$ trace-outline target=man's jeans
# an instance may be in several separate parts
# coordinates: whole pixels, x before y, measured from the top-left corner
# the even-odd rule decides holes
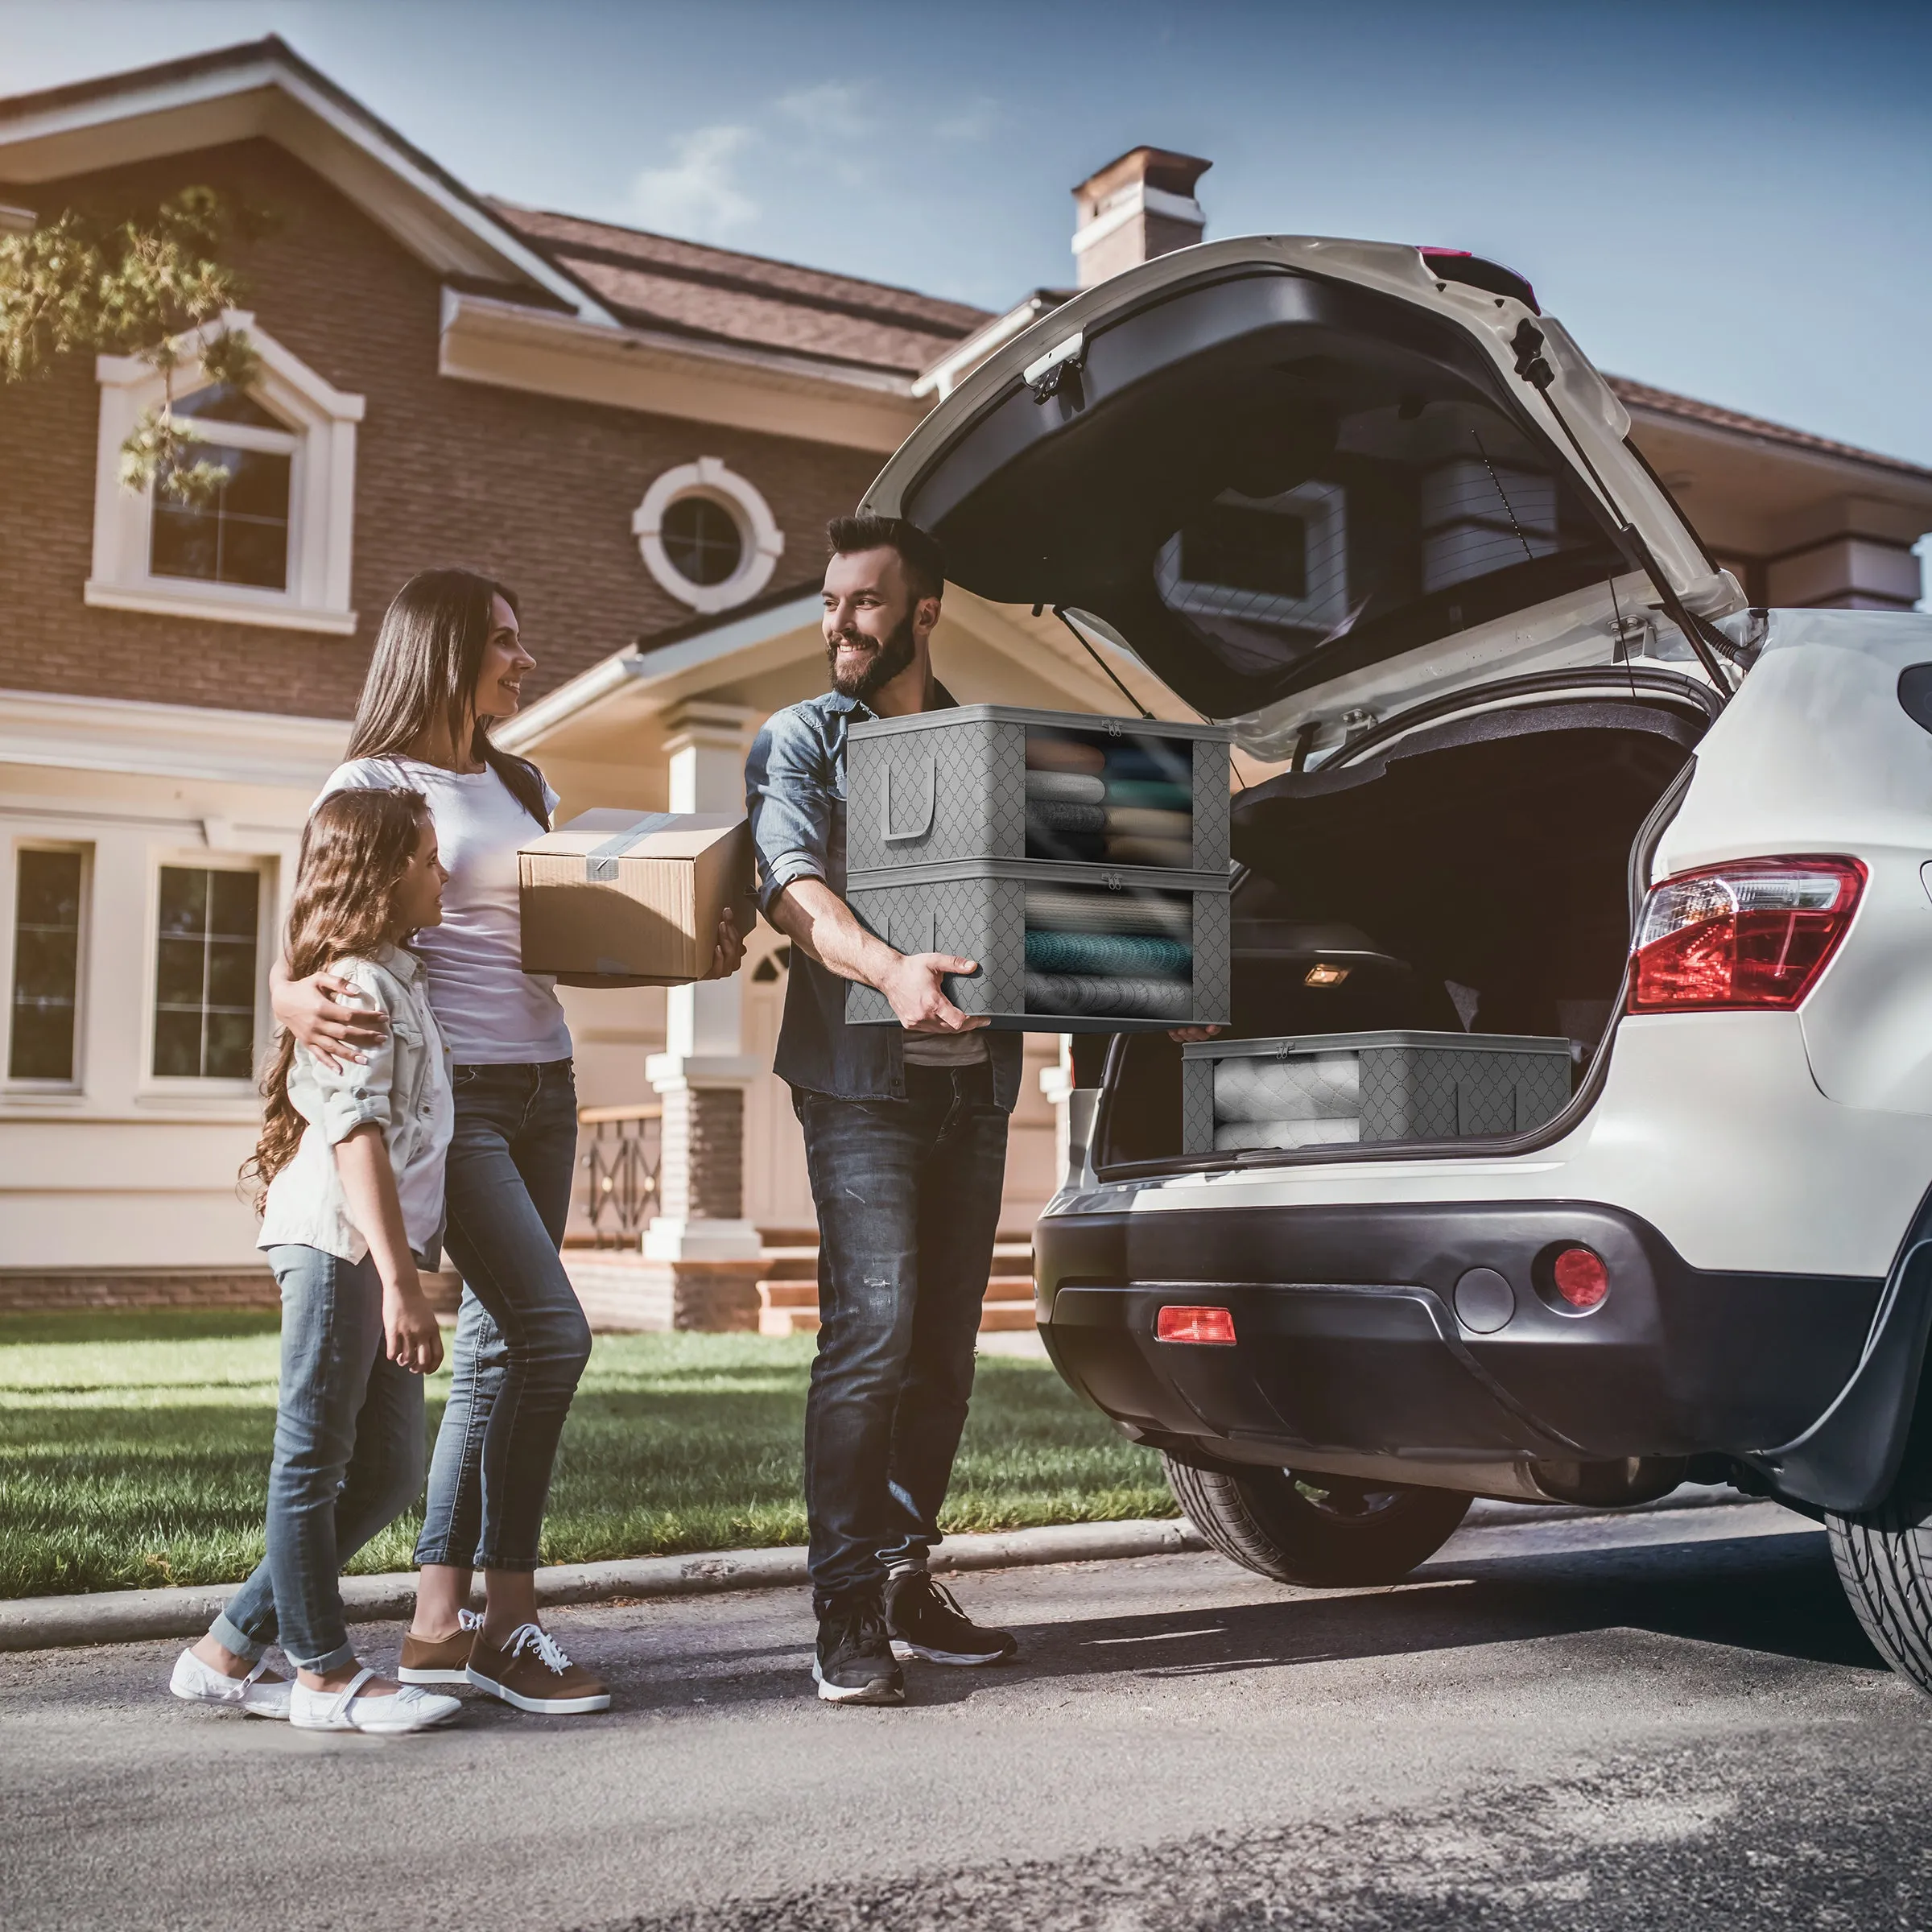
[[[905,1100],[848,1100],[801,1089],[795,1093],[819,1224],[820,1325],[806,1415],[805,1482],[815,1612],[877,1598],[889,1564],[922,1558],[939,1538],[937,1522],[968,1407],[980,1311],[991,1267],[1004,1179],[1008,1116],[995,1104],[992,1071],[983,1063],[955,1069],[908,1065]]]
[[[577,1121],[572,1062],[459,1065],[454,1071],[455,1130],[448,1159],[446,1247],[464,1281],[452,1352],[452,1384],[431,1463],[424,1525],[415,1552],[417,1563],[506,1571],[535,1569],[557,1443],[592,1344],[588,1326],[559,1257],[576,1168]]]
[[[314,1248],[289,1244],[267,1251],[282,1296],[280,1382],[266,1518],[267,1555],[216,1619],[210,1633],[227,1649],[253,1662],[277,1637],[292,1662],[324,1673],[352,1660],[339,1587],[341,1566],[415,1501],[423,1478],[423,1381],[385,1356],[381,1282],[372,1259],[352,1264]]]

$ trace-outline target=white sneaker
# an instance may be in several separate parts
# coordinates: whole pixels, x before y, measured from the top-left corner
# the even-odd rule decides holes
[[[250,1715],[284,1720],[290,1719],[293,1686],[289,1682],[262,1682],[267,1661],[258,1661],[245,1678],[231,1678],[210,1666],[188,1649],[183,1651],[175,1665],[169,1686],[173,1695],[184,1701],[237,1709]]]
[[[432,1728],[448,1722],[463,1709],[460,1699],[406,1684],[390,1695],[362,1697],[362,1689],[378,1673],[366,1666],[346,1686],[338,1690],[312,1690],[298,1682],[293,1686],[289,1717],[294,1728],[329,1731],[357,1731],[373,1735],[401,1735]]]

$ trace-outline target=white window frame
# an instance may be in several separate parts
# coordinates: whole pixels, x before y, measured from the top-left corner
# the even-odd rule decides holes
[[[254,1099],[257,1095],[256,1072],[274,1023],[267,980],[279,940],[278,867],[273,857],[201,848],[156,850],[151,854],[147,871],[147,905],[145,922],[145,961],[141,987],[142,1005],[137,1093],[145,1098]],[[246,1079],[158,1075],[154,1070],[159,964],[160,872],[165,868],[253,873],[258,878],[255,1010],[251,1073]]]
[[[22,1096],[78,1095],[85,1091],[89,970],[91,947],[94,845],[89,841],[29,835],[16,837],[6,846],[6,877],[0,884],[0,913],[3,913],[4,955],[0,957],[0,998],[5,1014],[3,1049],[6,1058],[0,1060],[0,1092]],[[81,864],[74,996],[73,1063],[70,1077],[65,1080],[18,1077],[11,1075],[13,998],[18,939],[19,855],[25,850],[79,854]]]
[[[211,422],[204,427],[210,440],[242,446],[291,450],[287,587],[282,590],[157,576],[151,571],[153,490],[132,491],[120,479],[121,448],[145,410],[163,400],[161,374],[139,357],[101,355],[95,365],[100,390],[93,568],[84,592],[88,605],[347,636],[354,631],[357,615],[350,607],[357,428],[364,415],[365,398],[337,390],[257,324],[251,313],[225,311],[221,324],[244,332],[260,360],[261,374],[250,392],[288,428],[293,447],[275,431]],[[196,333],[175,339],[175,394],[184,397],[204,385]]]
[[[710,615],[733,609],[757,596],[770,580],[786,542],[764,497],[751,483],[714,457],[704,456],[662,473],[650,485],[634,515],[632,526],[645,565],[663,588],[696,612]],[[741,542],[739,565],[731,576],[716,584],[699,584],[686,576],[673,564],[661,540],[664,514],[675,502],[694,497],[709,500],[724,510],[737,526]]]

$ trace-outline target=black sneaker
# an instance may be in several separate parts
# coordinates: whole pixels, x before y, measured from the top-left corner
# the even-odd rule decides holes
[[[952,1596],[923,1571],[911,1571],[888,1579],[885,1593],[886,1621],[893,1641],[894,1654],[901,1658],[913,1657],[947,1665],[980,1666],[1003,1661],[1018,1653],[1018,1640],[1011,1633],[977,1627],[963,1612]]]
[[[903,1674],[894,1657],[884,1620],[876,1604],[831,1609],[820,1617],[813,1672],[820,1699],[837,1703],[901,1704],[904,1695]]]

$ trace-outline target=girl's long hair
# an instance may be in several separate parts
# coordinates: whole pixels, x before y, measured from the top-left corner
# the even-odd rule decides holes
[[[499,596],[520,617],[518,597],[505,584],[467,569],[448,568],[418,572],[398,590],[382,620],[348,746],[349,759],[401,754],[440,724],[445,725],[452,746],[461,753],[467,720],[469,753],[493,769],[518,802],[544,830],[550,829],[542,777],[535,766],[493,745],[485,721],[474,716],[474,702],[484,650],[492,628],[492,599]]]
[[[303,979],[348,956],[368,956],[394,937],[396,890],[413,857],[429,809],[423,794],[412,790],[348,790],[329,795],[316,807],[304,830],[290,913],[285,961],[291,980]],[[262,1212],[268,1185],[294,1157],[307,1124],[288,1098],[287,1080],[295,1051],[293,1036],[282,1030],[260,1087],[266,1103],[262,1132],[254,1154],[241,1170],[241,1181],[256,1191],[257,1213]]]

